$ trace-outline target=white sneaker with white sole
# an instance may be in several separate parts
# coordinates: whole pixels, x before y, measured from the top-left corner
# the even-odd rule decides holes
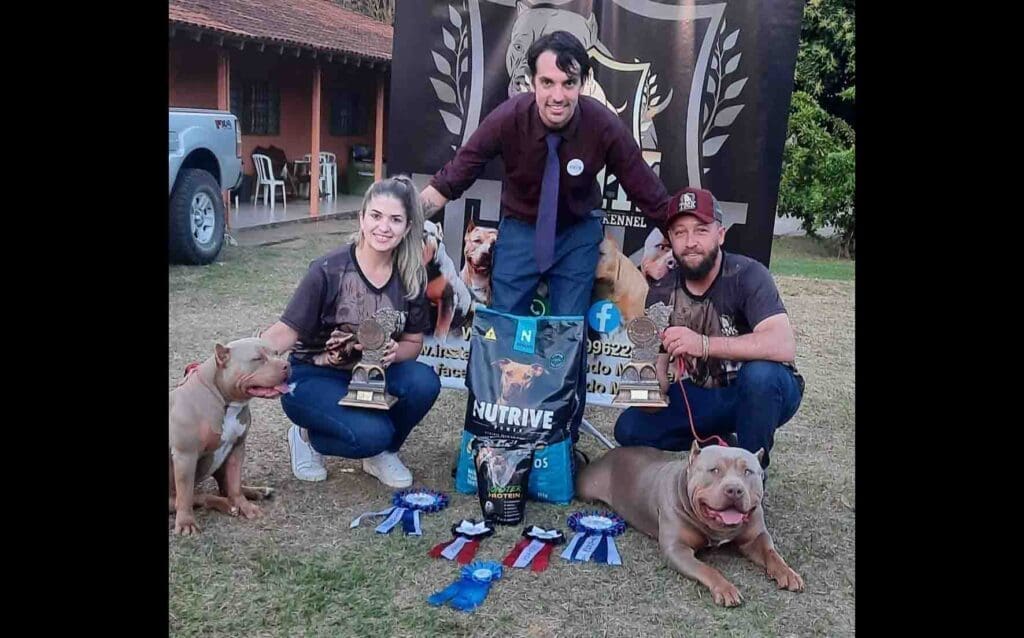
[[[324,481],[327,477],[327,473],[323,463],[323,456],[315,450],[310,443],[302,439],[298,427],[294,425],[289,428],[288,435],[288,441],[290,452],[292,470],[295,477],[300,480],[312,482]]]
[[[412,483],[412,474],[399,458],[397,453],[383,452],[375,456],[363,459],[362,464],[364,472],[376,477],[384,484],[390,487],[398,488],[409,487]]]

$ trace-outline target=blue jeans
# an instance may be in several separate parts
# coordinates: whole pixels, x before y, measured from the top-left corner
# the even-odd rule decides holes
[[[578,431],[586,401],[586,381],[587,361],[585,316],[589,306],[599,257],[599,245],[603,238],[601,218],[592,217],[565,228],[556,234],[553,263],[546,272],[540,272],[537,267],[534,251],[535,225],[505,216],[500,223],[493,256],[492,275],[492,310],[519,315],[529,315],[530,305],[542,275],[547,279],[550,314],[556,316],[578,315],[584,317],[583,339],[581,346],[580,369],[576,392],[579,402],[570,424],[570,431],[574,444],[578,439]]]
[[[387,391],[399,399],[388,411],[363,408],[355,408],[337,405],[347,393],[352,372],[293,361],[290,381],[296,383],[293,393],[283,395],[281,401],[283,410],[289,419],[297,425],[308,430],[310,444],[321,454],[355,459],[372,457],[384,451],[397,452],[413,429],[432,407],[440,392],[440,382],[438,376],[430,366],[416,361],[404,361],[392,364],[385,372]]]
[[[799,407],[803,394],[800,382],[791,369],[778,363],[765,361],[750,361],[743,364],[734,382],[729,387],[708,389],[696,386],[688,380],[683,381],[697,434],[703,439],[711,435],[725,436],[735,432],[739,446],[754,453],[763,448],[762,466],[767,467],[776,429],[791,419]],[[650,412],[635,408],[626,409],[617,420],[614,432],[615,440],[622,446],[649,446],[665,450],[678,451],[689,450],[693,437],[682,392],[677,381],[669,387],[669,407]]]

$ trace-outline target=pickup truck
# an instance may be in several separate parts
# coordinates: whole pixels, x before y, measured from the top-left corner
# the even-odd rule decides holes
[[[216,259],[223,245],[225,232],[225,214],[224,191],[235,189],[241,181],[241,135],[236,116],[226,111],[203,109],[169,108],[169,261],[174,263],[207,264]]]

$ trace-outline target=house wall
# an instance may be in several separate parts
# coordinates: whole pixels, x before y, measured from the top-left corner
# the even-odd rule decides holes
[[[228,49],[233,83],[245,78],[259,79],[271,78],[280,90],[280,127],[277,135],[242,135],[243,172],[250,175],[256,173],[251,159],[253,148],[273,145],[283,150],[290,161],[311,152],[312,89],[314,61],[305,56],[297,59],[291,53],[279,54],[276,48],[269,46],[261,53],[255,46],[247,46],[242,50]],[[348,163],[351,147],[355,144],[374,146],[377,76],[382,72],[321,60],[323,72],[321,107],[321,150],[336,153],[339,165],[339,181]],[[190,40],[172,39],[169,46],[169,106],[212,108],[217,107],[217,48]],[[366,107],[365,134],[356,136],[334,136],[330,134],[331,95],[334,87],[357,87]],[[389,85],[390,81],[385,77],[385,149],[386,145]]]
[[[215,48],[191,41],[172,40],[169,44],[169,106],[174,107],[203,108],[217,109],[217,53]]]

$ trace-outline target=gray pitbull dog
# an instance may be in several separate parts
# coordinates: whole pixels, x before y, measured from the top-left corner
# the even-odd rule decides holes
[[[235,340],[226,346],[215,344],[215,354],[193,370],[187,371],[185,379],[169,395],[169,513],[175,513],[175,533],[189,535],[200,532],[194,517],[193,506],[208,507],[236,517],[240,512],[246,519],[261,516],[261,510],[247,499],[262,500],[270,495],[269,488],[242,487],[241,471],[244,460],[246,435],[252,418],[247,402],[253,397],[276,398],[289,389],[286,383],[290,370],[288,362],[280,357],[267,342],[257,338]],[[220,496],[194,493],[194,486],[212,475],[218,484]]]
[[[761,460],[763,449],[755,455],[741,448],[710,446],[700,449],[695,441],[687,460],[650,447],[617,447],[581,471],[577,480],[579,498],[604,502],[642,533],[657,539],[663,554],[674,569],[710,588],[716,604],[735,606],[743,602],[740,593],[720,572],[696,558],[695,550],[735,542],[742,554],[764,569],[780,588],[796,591],[804,590],[803,580],[779,555],[766,528],[761,503],[763,492]]]

